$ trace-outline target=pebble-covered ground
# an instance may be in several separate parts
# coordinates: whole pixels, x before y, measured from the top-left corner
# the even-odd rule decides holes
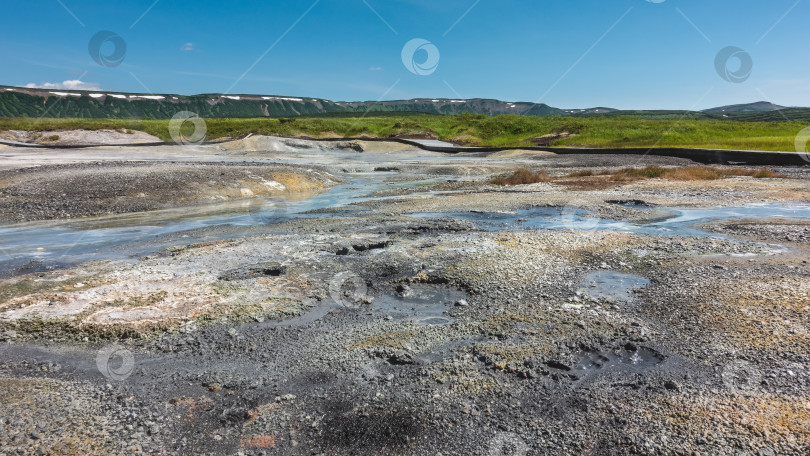
[[[0,171],[0,222],[17,222],[56,219],[65,219],[138,212],[223,201],[254,196],[266,197],[307,192],[316,193],[338,182],[338,178],[322,171],[301,167],[247,163],[207,163],[117,162],[100,161],[93,163],[67,164]]]
[[[253,140],[251,144],[208,146],[195,163],[50,163],[51,167],[5,171],[2,176],[30,173],[31,179],[0,180],[0,203],[14,190],[15,205],[53,192],[41,177],[49,172],[75,187],[74,198],[88,201],[101,185],[85,171],[93,166],[128,183],[130,168],[148,182],[170,173],[183,188],[195,188],[212,173],[233,180],[291,170],[317,184],[320,197],[333,190],[347,195],[305,213],[258,217],[261,226],[214,225],[168,235],[138,244],[136,256],[10,271],[0,282],[0,454],[226,454],[659,455],[801,455],[810,453],[810,252],[808,219],[766,215],[666,224],[683,209],[735,208],[755,204],[801,210],[810,202],[809,170],[781,169],[782,179],[731,178],[713,181],[648,180],[613,183],[566,177],[571,171],[610,169],[633,164],[618,157],[578,157],[520,153],[457,157],[407,150],[364,149],[360,142],[337,153],[297,142]],[[487,183],[491,177],[525,166],[550,173],[550,181],[503,188]],[[641,165],[684,166],[684,160],[648,157]],[[374,188],[352,188],[354,182],[374,182]]]

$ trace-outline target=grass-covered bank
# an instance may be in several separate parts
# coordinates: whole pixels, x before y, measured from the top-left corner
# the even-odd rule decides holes
[[[643,147],[678,147],[794,151],[795,136],[807,125],[800,122],[746,122],[710,120],[649,120],[632,117],[600,118],[542,117],[524,117],[512,115],[492,117],[481,115],[464,114],[456,116],[419,115],[413,116],[257,118],[253,119],[206,118],[208,140],[242,136],[249,133],[281,136],[336,137],[359,137],[364,136],[382,138],[409,137],[431,137],[466,145],[516,147],[537,145],[618,148]],[[56,130],[89,129],[139,130],[169,141],[168,120],[110,119],[60,119],[0,118],[0,130],[52,131]]]

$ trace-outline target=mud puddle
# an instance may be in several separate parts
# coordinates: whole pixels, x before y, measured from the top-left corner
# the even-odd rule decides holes
[[[594,300],[604,300],[609,302],[632,303],[635,299],[633,292],[634,290],[646,287],[650,284],[649,280],[643,277],[635,275],[606,270],[602,270],[589,273],[584,277],[580,283],[580,288],[584,290],[584,295]]]
[[[453,323],[454,319],[448,316],[447,312],[453,309],[455,304],[467,298],[467,294],[460,290],[434,284],[415,284],[406,286],[400,286],[397,291],[387,294],[375,299],[372,305],[375,312],[386,316],[396,321],[407,321],[422,325],[445,325]]]
[[[298,328],[307,327],[327,316],[331,312],[343,309],[340,305],[331,301],[319,303],[313,303],[313,307],[297,316],[292,317],[279,320],[269,320],[263,321],[257,324],[248,324],[243,326],[243,328],[256,328],[260,329],[275,328]]]
[[[644,347],[637,347],[629,344],[623,347],[611,350],[584,350],[576,353],[574,357],[575,361],[570,373],[580,380],[597,375],[603,372],[643,373],[651,370],[664,362],[665,356],[655,350]]]

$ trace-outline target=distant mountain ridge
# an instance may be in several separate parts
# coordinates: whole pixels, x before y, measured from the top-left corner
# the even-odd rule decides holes
[[[651,119],[668,119],[686,115],[691,118],[757,120],[785,120],[781,118],[771,118],[770,113],[786,108],[765,102],[728,106],[698,112],[686,111],[622,111],[607,107],[565,109],[552,107],[542,103],[512,102],[490,99],[464,99],[422,98],[406,100],[337,102],[318,98],[271,95],[226,94],[203,94],[187,96],[172,94],[141,94],[98,91],[61,90],[0,86],[0,117],[93,118],[124,118],[167,119],[182,111],[194,112],[201,117],[255,118],[266,117],[382,115],[404,115],[418,113],[439,115],[480,114],[491,116],[510,114],[545,117],[556,116],[633,116]],[[790,112],[800,120],[810,119],[810,108],[797,108],[799,112]]]
[[[741,104],[725,106],[703,110],[702,112],[712,113],[731,112],[765,112],[782,110],[788,108],[784,106],[777,105],[766,101],[754,102],[756,103]]]
[[[140,94],[94,91],[40,89],[0,86],[0,117],[58,117],[101,118],[119,117],[152,118],[169,118],[181,111],[192,111],[203,117],[280,117],[314,115],[414,112],[442,115],[449,115],[467,113],[491,115],[515,114],[533,116],[559,116],[589,113],[600,113],[616,111],[610,108],[562,109],[542,104],[523,102],[514,103],[490,99],[420,99],[386,101],[338,102],[316,98],[271,95],[223,94],[204,94],[187,96],[170,94]]]

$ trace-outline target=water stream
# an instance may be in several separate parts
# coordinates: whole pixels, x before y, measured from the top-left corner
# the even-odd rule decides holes
[[[701,236],[724,237],[721,235],[695,228],[698,224],[722,220],[761,219],[779,219],[810,220],[810,204],[785,204],[783,205],[754,205],[742,207],[724,207],[707,209],[655,208],[669,213],[673,215],[662,220],[636,223],[598,218],[591,212],[584,209],[556,207],[543,207],[507,212],[464,212],[442,213],[418,213],[412,215],[422,217],[451,217],[474,222],[478,228],[490,231],[511,230],[539,230],[610,231],[641,234]],[[637,209],[650,209],[645,206],[638,206]]]
[[[346,182],[314,196],[297,199],[269,198],[258,198],[190,207],[69,220],[24,223],[0,227],[0,277],[7,270],[30,262],[66,265],[92,260],[118,258],[144,254],[178,244],[178,234],[182,245],[230,237],[230,231],[204,230],[211,227],[264,227],[297,218],[318,216],[305,213],[322,209],[341,206],[357,201],[369,192],[387,188],[381,176],[367,176],[357,174],[348,177]]]
[[[299,199],[274,198],[243,200],[192,207],[70,220],[25,223],[0,227],[0,277],[13,271],[28,272],[92,260],[138,257],[170,246],[183,245],[272,231],[272,224],[298,218],[330,217],[332,210],[318,214],[318,210],[340,208],[343,214],[350,215],[369,211],[361,205],[351,205],[372,199],[366,195],[382,190],[423,185],[441,180],[435,177],[404,183],[389,183],[392,172],[374,172],[374,162],[390,163],[390,157],[369,157],[374,154],[351,154],[335,152],[331,158],[341,160],[352,173],[343,176],[344,182],[323,193]],[[670,218],[644,223],[635,223],[596,218],[586,210],[554,207],[535,208],[509,212],[416,213],[414,217],[452,217],[471,221],[482,230],[600,230],[659,235],[720,236],[693,227],[702,222],[751,218],[778,218],[810,220],[810,204],[792,205],[755,205],[744,207],[700,209],[656,208],[672,213]],[[428,156],[407,161],[411,163],[437,158]],[[645,206],[634,206],[640,209],[650,209]]]

